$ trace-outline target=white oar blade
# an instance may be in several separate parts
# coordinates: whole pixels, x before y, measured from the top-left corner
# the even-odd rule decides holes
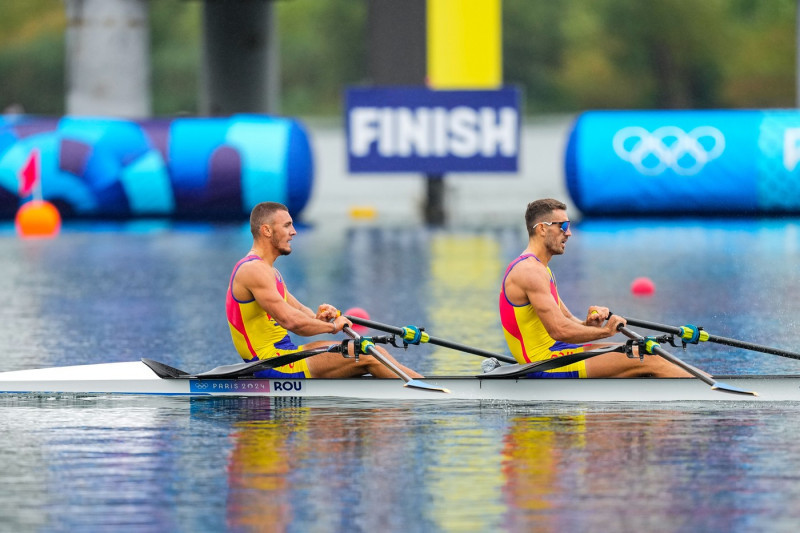
[[[712,390],[717,390],[734,394],[747,395],[754,396],[758,396],[758,393],[754,391],[749,391],[736,387],[722,383],[717,381],[712,387]]]
[[[411,379],[405,383],[405,386],[418,389],[434,392],[440,392],[450,394],[450,391],[447,389],[442,387],[438,387],[417,379]]]

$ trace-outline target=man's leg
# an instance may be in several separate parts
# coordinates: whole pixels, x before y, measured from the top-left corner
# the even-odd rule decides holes
[[[357,364],[354,358],[345,358],[339,353],[326,352],[308,358],[307,362],[312,378],[329,378],[352,377],[370,374],[377,378],[397,378],[396,374],[371,355],[360,354]],[[376,347],[381,354],[412,378],[419,378],[423,376],[399,363],[382,347]],[[323,346],[334,346],[340,344],[323,341],[316,341],[303,345],[303,349],[311,349]],[[353,354],[353,343],[349,344],[351,357]]]
[[[688,372],[657,355],[645,355],[644,360],[640,361],[638,355],[632,359],[622,352],[612,352],[586,360],[586,373],[588,378],[615,377],[692,377]]]

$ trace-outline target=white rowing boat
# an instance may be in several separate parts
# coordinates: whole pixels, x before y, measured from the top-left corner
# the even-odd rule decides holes
[[[665,401],[800,401],[800,375],[774,376],[717,376],[729,386],[758,392],[758,396],[734,394],[714,389],[698,379],[684,378],[570,379],[529,379],[508,374],[508,366],[501,367],[506,371],[496,375],[490,373],[473,376],[427,376],[423,381],[433,387],[447,389],[445,393],[435,390],[406,386],[399,380],[367,377],[343,379],[257,379],[229,371],[247,365],[230,365],[199,374],[192,375],[151,360],[135,361],[0,372],[0,393],[25,394],[97,394],[207,396],[333,397],[353,399],[400,400],[493,400],[516,402],[642,402]]]

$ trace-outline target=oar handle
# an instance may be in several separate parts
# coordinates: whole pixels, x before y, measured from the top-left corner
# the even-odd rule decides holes
[[[429,343],[452,349],[477,355],[488,358],[493,357],[501,361],[509,363],[516,364],[517,362],[513,357],[476,348],[451,341],[434,337],[429,335],[428,342]],[[398,335],[403,336],[405,332],[403,328],[349,315],[345,315],[352,323]]]
[[[785,350],[752,343],[735,339],[708,334],[708,341],[729,346],[776,355],[788,358],[796,359],[800,360],[800,353],[793,352]],[[662,324],[634,318],[624,317],[627,323],[630,325],[678,335],[682,335],[682,330],[680,327]]]

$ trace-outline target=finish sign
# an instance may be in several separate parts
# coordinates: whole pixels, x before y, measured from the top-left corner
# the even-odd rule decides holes
[[[413,172],[434,173],[457,172],[516,172],[518,168],[520,118],[518,90],[513,88],[497,90],[455,91],[442,91],[423,88],[351,88],[346,93],[346,118],[349,171],[354,173]]]

